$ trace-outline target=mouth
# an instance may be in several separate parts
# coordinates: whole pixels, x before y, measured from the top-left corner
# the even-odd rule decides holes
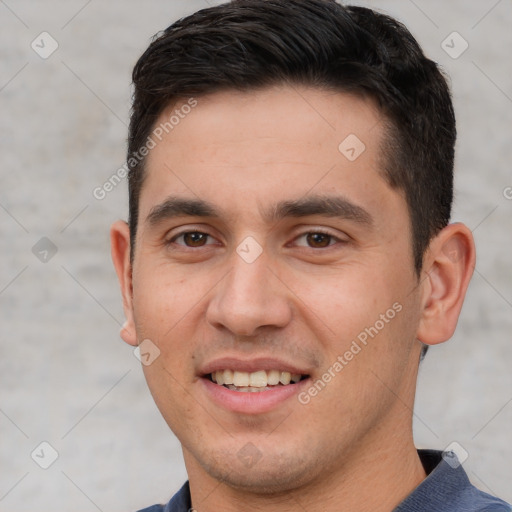
[[[252,372],[248,372],[229,369],[221,369],[205,375],[203,377],[216,385],[221,386],[230,390],[245,393],[256,393],[274,390],[285,387],[293,386],[310,377],[306,374],[297,374],[282,370],[259,370]]]
[[[293,399],[306,387],[313,377],[314,366],[294,363],[283,359],[253,355],[251,360],[231,356],[227,356],[210,361],[201,367],[197,374],[202,385],[199,389],[206,394],[211,403],[225,410],[235,413],[254,415],[270,413],[283,407],[289,407],[296,403]]]

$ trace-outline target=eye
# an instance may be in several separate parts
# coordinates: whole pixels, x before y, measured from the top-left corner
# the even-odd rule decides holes
[[[203,232],[197,231],[188,231],[176,235],[171,238],[167,243],[168,244],[176,243],[177,245],[181,245],[187,247],[193,248],[202,247],[206,245],[212,245],[207,243],[206,243],[208,238],[211,238],[209,234]],[[176,242],[181,239],[183,243]]]
[[[304,247],[307,247],[315,249],[321,249],[329,247],[336,244],[337,241],[343,243],[343,240],[327,232],[318,230],[305,233],[299,236],[295,240],[296,242],[300,240],[305,240],[305,244],[298,243],[297,245]]]

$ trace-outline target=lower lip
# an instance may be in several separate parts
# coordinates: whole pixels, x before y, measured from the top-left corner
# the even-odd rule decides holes
[[[259,414],[271,411],[288,399],[299,394],[302,388],[307,385],[309,378],[303,380],[293,384],[282,386],[277,386],[269,390],[257,392],[246,392],[234,391],[213,382],[207,378],[200,378],[206,392],[213,402],[230,411],[239,413],[252,414]]]

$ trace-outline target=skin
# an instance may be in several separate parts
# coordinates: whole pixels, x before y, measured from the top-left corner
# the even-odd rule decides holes
[[[402,191],[391,188],[381,174],[382,116],[371,101],[313,88],[281,86],[248,93],[224,92],[198,98],[198,106],[152,149],[147,160],[147,174],[140,198],[140,213],[133,267],[130,263],[128,226],[120,220],[111,227],[112,255],[121,286],[127,321],[120,335],[133,346],[148,338],[160,349],[160,356],[143,370],[153,397],[165,420],[181,442],[190,483],[193,507],[199,511],[302,510],[327,512],[337,510],[390,511],[426,477],[412,439],[412,413],[421,343],[434,344],[446,341],[454,331],[476,257],[470,229],[461,224],[448,225],[430,242],[420,277],[414,272],[409,213]],[[212,402],[204,391],[198,371],[206,363],[218,357],[278,357],[307,370],[313,382],[319,379],[365,328],[372,326],[397,302],[402,308],[306,406],[294,396],[261,415],[234,413]],[[278,201],[337,195],[366,210],[372,222],[316,214],[270,222],[263,214]],[[147,216],[170,196],[206,200],[222,211],[219,218],[181,216],[150,223]],[[337,148],[350,133],[365,143],[365,152],[351,162]],[[235,250],[248,235],[263,248],[260,257],[248,264]],[[259,456],[249,468],[237,453],[249,445]],[[189,237],[172,238],[187,231],[209,234],[196,243]],[[156,124],[166,120],[176,105],[171,105]],[[321,229],[332,237],[308,235]]]

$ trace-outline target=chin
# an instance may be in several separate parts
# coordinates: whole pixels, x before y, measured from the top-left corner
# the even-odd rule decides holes
[[[248,455],[245,459],[237,453],[216,453],[199,461],[204,470],[213,478],[224,483],[230,487],[241,491],[260,495],[284,493],[298,488],[311,481],[320,470],[321,465],[298,455],[296,451],[288,453],[263,453],[259,454],[254,450],[255,454],[252,459]]]

